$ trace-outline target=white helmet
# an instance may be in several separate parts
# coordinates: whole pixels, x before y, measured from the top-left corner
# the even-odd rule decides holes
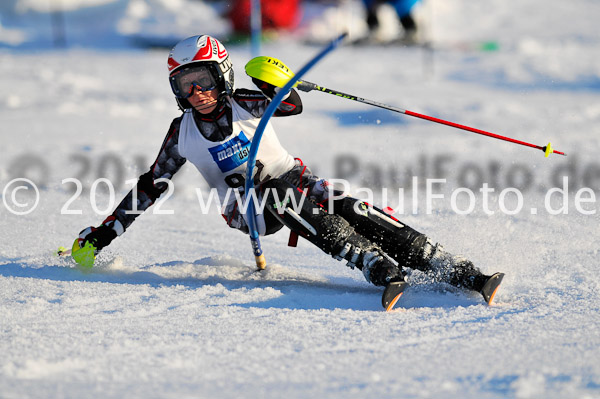
[[[176,44],[172,49],[169,55],[168,60],[169,77],[172,85],[173,77],[179,71],[187,67],[199,65],[206,66],[209,70],[217,83],[220,98],[233,93],[234,85],[234,73],[230,59],[227,51],[220,41],[208,35],[196,35],[183,40]],[[178,96],[176,90],[173,90],[177,100],[181,108],[192,108],[187,100]]]

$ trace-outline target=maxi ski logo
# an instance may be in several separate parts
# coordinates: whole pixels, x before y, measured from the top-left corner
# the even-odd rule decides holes
[[[210,148],[209,149],[214,161],[215,161],[223,173],[231,171],[247,161],[251,144],[250,139],[249,141],[242,131],[239,135],[218,146]]]

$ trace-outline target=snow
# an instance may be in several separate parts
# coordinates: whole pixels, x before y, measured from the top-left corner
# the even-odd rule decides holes
[[[410,285],[394,314],[381,311],[380,288],[369,285],[358,271],[347,268],[301,239],[297,248],[288,248],[286,231],[261,240],[269,266],[263,273],[254,272],[249,238],[225,226],[218,212],[201,213],[195,189],[207,187],[188,164],[175,178],[175,194],[159,207],[173,214],[145,213],[99,257],[99,265],[87,273],[51,253],[61,245],[68,246],[83,227],[99,224],[131,186],[131,182],[153,162],[170,122],[178,113],[166,77],[166,50],[72,48],[64,50],[3,49],[0,53],[0,109],[3,137],[0,159],[0,397],[123,398],[253,397],[398,398],[595,398],[600,397],[600,298],[598,212],[600,177],[598,125],[600,121],[598,53],[600,5],[593,0],[500,2],[432,1],[425,3],[418,14],[438,47],[432,52],[420,48],[344,47],[333,52],[306,76],[307,80],[348,93],[490,131],[567,152],[566,158],[452,129],[320,93],[304,93],[303,115],[273,121],[283,145],[322,176],[349,178],[352,188],[371,187],[379,204],[387,187],[389,205],[400,210],[399,187],[405,187],[402,221],[442,243],[449,251],[466,255],[486,273],[507,273],[493,307],[485,306],[479,294],[454,289],[417,272],[409,274]],[[264,44],[263,53],[277,57],[296,71],[320,49],[291,36]],[[30,178],[39,188],[39,206],[29,214],[16,216],[7,209],[13,199],[8,182],[20,177]],[[424,186],[419,186],[417,207],[413,203],[412,176],[447,178],[428,213]],[[248,46],[230,47],[238,87],[253,87],[241,68],[251,56]],[[112,201],[102,183],[91,190],[95,179],[110,177],[116,192]],[[468,196],[460,187],[473,187],[475,210],[465,216],[456,211],[469,209]],[[14,194],[18,203],[33,203],[32,187]],[[74,183],[60,183],[72,176],[82,181],[84,192],[74,197]],[[482,41],[497,41],[497,51],[475,51]],[[481,182],[496,188],[484,207]],[[511,213],[519,204],[510,187],[521,188],[522,210]],[[550,189],[563,187],[562,175],[569,176],[567,190],[548,195]],[[19,29],[3,20],[3,27],[17,35]],[[86,2],[63,2],[82,11]],[[123,2],[95,1],[95,5],[115,6]],[[42,1],[27,1],[27,8],[41,7]]]

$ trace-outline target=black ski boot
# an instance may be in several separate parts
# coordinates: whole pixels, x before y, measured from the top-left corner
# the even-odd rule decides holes
[[[404,280],[403,274],[399,266],[387,255],[367,239],[355,233],[353,233],[347,240],[338,254],[333,257],[339,260],[346,259],[349,267],[354,268],[355,266],[361,269],[367,281],[377,285],[386,287],[382,296],[382,305],[387,311],[391,311],[404,292],[408,285]]]
[[[332,255],[336,260],[347,260],[347,266],[352,268],[356,267],[361,270],[366,280],[378,286],[386,286],[393,281],[403,281],[403,275],[398,265],[377,246],[364,237],[353,231],[340,245],[337,245],[333,248]]]
[[[350,197],[343,197],[334,203],[335,213],[343,216],[357,232],[378,246],[402,267],[419,270],[431,275],[440,281],[446,282],[457,287],[478,291],[483,295],[486,303],[490,304],[502,280],[503,274],[497,273],[491,276],[485,275],[468,260],[462,257],[453,255],[445,251],[441,245],[432,243],[427,236],[415,230],[376,207],[371,206],[357,199]]]
[[[505,274],[501,273],[496,273],[490,276],[485,275],[466,258],[448,253],[444,249],[440,244],[433,244],[425,235],[417,239],[413,244],[414,247],[420,247],[420,255],[423,260],[423,266],[417,268],[431,274],[437,279],[448,283],[459,288],[464,288],[476,291],[482,294],[486,303],[491,304],[502,280]]]

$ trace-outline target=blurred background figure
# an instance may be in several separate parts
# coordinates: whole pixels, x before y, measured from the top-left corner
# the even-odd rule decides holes
[[[291,30],[297,27],[301,19],[300,4],[300,0],[261,0],[262,29],[266,31]],[[251,0],[233,0],[228,15],[235,35],[244,36],[250,34],[250,24]]]
[[[393,7],[396,13],[403,30],[401,36],[385,42],[388,42],[409,45],[417,44],[417,25],[411,13],[412,9],[420,0],[362,0],[366,9],[366,20],[369,30],[369,35],[362,41],[370,41],[381,42],[382,40],[377,36],[377,32],[380,25],[379,15],[379,11],[382,5],[387,4]]]

